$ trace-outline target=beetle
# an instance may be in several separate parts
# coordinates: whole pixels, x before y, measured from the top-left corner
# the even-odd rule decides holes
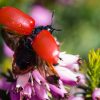
[[[34,67],[32,66],[38,65],[39,61],[38,59],[40,59],[40,62],[46,62],[46,63],[55,74],[56,72],[53,67],[52,64],[57,64],[59,59],[59,48],[52,34],[55,29],[50,25],[45,26],[41,26],[35,27],[35,23],[34,19],[29,16],[20,10],[16,8],[8,6],[6,7],[0,8],[0,23],[3,27],[1,30],[2,35],[7,45],[15,52],[14,55],[14,60],[12,66],[13,72],[16,74],[23,74],[29,71],[34,69]]]

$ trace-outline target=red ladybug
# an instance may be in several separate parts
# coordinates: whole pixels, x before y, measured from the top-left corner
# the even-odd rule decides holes
[[[50,64],[57,64],[59,59],[59,48],[53,36],[52,37],[52,33],[55,29],[52,28],[51,25],[43,26],[39,26],[35,28],[34,26],[35,22],[32,18],[16,8],[12,7],[4,7],[0,9],[0,24],[3,25],[2,32],[4,39],[9,46],[10,42],[8,41],[12,40],[11,42],[15,45],[17,45],[13,47],[11,46],[9,47],[15,51],[14,57],[13,68],[13,69],[16,74],[25,73],[28,71],[33,69],[34,68],[29,66],[33,66],[39,63],[37,61],[38,58],[42,59],[46,62]],[[18,34],[18,36],[21,35],[21,36],[19,39],[17,36],[17,43],[14,41],[16,41],[16,37],[15,40],[11,38],[11,39],[9,38],[16,35],[14,33]],[[5,34],[7,35],[4,35]]]

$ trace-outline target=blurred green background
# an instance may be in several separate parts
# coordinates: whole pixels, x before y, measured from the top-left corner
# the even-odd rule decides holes
[[[61,50],[63,51],[67,51],[67,53],[78,54],[83,58],[86,58],[87,54],[89,50],[94,48],[95,49],[99,48],[100,44],[100,6],[100,0],[0,0],[0,7],[7,6],[11,6],[16,7],[29,14],[31,10],[32,10],[34,6],[38,5],[45,8],[46,9],[50,10],[52,13],[53,9],[55,11],[54,20],[54,27],[58,28],[63,30],[59,32],[55,32],[54,36],[55,35],[61,43]],[[11,61],[9,57],[5,56],[3,48],[3,44],[1,36],[0,37],[0,66],[6,68],[5,66],[11,66]]]

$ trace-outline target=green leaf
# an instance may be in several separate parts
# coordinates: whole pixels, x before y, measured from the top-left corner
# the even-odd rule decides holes
[[[87,69],[88,81],[89,87],[90,85],[91,90],[94,90],[94,88],[99,87],[100,81],[100,49],[95,50],[97,51],[92,50],[89,52],[88,56]]]

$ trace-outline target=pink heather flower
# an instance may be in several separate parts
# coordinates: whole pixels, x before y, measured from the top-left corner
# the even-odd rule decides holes
[[[52,14],[49,10],[41,6],[37,5],[38,6],[34,6],[31,11],[30,14],[31,15],[34,20],[35,18],[35,25],[38,26],[43,26],[50,25],[51,24],[51,20]]]
[[[46,80],[42,77],[38,70],[35,69],[32,73],[33,76],[36,81],[40,84],[42,83],[46,84]]]
[[[66,52],[61,52],[59,56],[61,59],[59,62],[59,65],[67,68],[71,70],[76,72],[79,71],[79,67],[80,61],[79,55],[73,55],[64,53]]]
[[[5,77],[1,79],[0,80],[0,90],[4,90],[6,93],[6,95],[8,91],[9,95],[10,100],[20,100],[20,93],[15,92],[15,86],[16,88],[15,80],[11,77],[12,75],[10,73],[11,76],[5,75],[8,79],[5,78]],[[2,91],[1,94],[2,96]],[[4,96],[6,96],[5,94]],[[13,82],[10,82],[11,81]],[[2,100],[2,99],[1,98],[1,100]]]
[[[22,94],[23,95],[28,96],[26,97],[31,98],[32,92],[33,94],[33,89],[30,83],[27,83],[23,89]]]
[[[42,100],[40,99],[39,99],[37,95],[32,95],[31,99],[29,100]]]
[[[75,72],[78,72],[80,68],[79,69],[79,64],[73,64],[70,66],[68,66],[66,67]]]
[[[44,100],[48,100],[49,98],[47,94],[47,90],[45,85],[43,84],[40,85],[36,82],[34,82],[34,89],[36,94],[40,99]]]
[[[24,88],[26,84],[27,84],[30,77],[30,73],[25,73],[27,74],[19,75],[17,77],[16,87],[19,88],[21,87]],[[22,82],[22,80],[23,80],[23,81]]]
[[[80,85],[86,85],[86,78],[84,74],[80,73],[76,73],[76,74],[80,79],[79,83],[77,84]]]
[[[52,94],[54,91],[55,94],[60,96],[63,97],[67,94],[67,91],[65,89],[61,80],[60,79],[58,83],[59,85],[58,86],[60,87],[55,86],[57,85],[52,84],[53,80],[52,79],[48,81],[51,83],[48,83],[41,75],[38,70],[34,70],[32,74],[34,76],[32,76],[35,80],[33,84],[34,90],[33,90],[29,93],[33,93],[31,92],[34,91],[36,95],[37,95],[39,99],[45,100],[49,99],[48,94],[47,96],[47,91],[50,92],[48,91],[52,91]],[[24,88],[28,86],[23,85],[29,81],[26,82],[25,75],[24,75],[19,79],[22,80],[24,81],[20,81],[22,82],[19,81],[19,85],[20,84],[19,86],[24,87]],[[25,93],[23,89],[23,94],[24,95],[25,95],[24,92]],[[18,85],[18,80],[17,83]],[[25,82],[24,80],[25,79]]]
[[[6,82],[8,81],[4,78],[3,78],[1,79],[0,80],[0,89],[6,90],[10,90],[10,89],[12,85],[10,82]]]
[[[93,92],[92,95],[92,99],[95,100],[99,100],[100,98],[100,88],[96,88]]]
[[[80,97],[84,96],[84,95],[86,92],[84,89],[76,87],[71,87],[70,92],[70,94],[69,98],[72,98],[78,96],[82,96]]]
[[[60,77],[60,78],[65,84],[70,85],[77,85],[77,84],[79,81],[78,75],[77,75],[73,72],[67,68],[62,67],[58,66],[54,68],[57,70],[57,71]]]
[[[55,98],[62,99],[62,98],[66,100],[68,97],[68,93],[66,89],[65,90],[65,86],[70,85],[68,86],[73,86],[77,85],[80,79],[79,79],[78,75],[66,67],[63,66],[63,63],[70,65],[74,63],[75,64],[77,63],[78,57],[76,56],[72,56],[76,59],[72,61],[68,60],[70,61],[66,63],[65,62],[64,58],[61,56],[60,55],[61,61],[58,65],[54,66],[54,70],[58,73],[55,73],[49,68],[50,66],[43,63],[43,65],[35,67],[35,69],[34,70],[24,74],[12,75],[10,74],[11,76],[15,76],[14,79],[13,78],[9,78],[15,80],[16,81],[9,82],[7,81],[8,79],[5,81],[2,81],[0,87],[4,87],[5,84],[7,84],[5,88],[4,89],[8,91],[9,94],[10,92],[10,98],[13,98],[10,100],[13,100],[14,97],[27,100],[49,100],[49,98],[48,93],[52,95],[54,99]],[[71,59],[70,57],[69,55],[69,59]],[[66,60],[67,61],[68,57]],[[65,53],[64,55],[66,55]],[[6,76],[5,74],[4,76]],[[6,77],[8,78],[10,77]],[[3,83],[4,82],[4,86]],[[63,58],[63,61],[62,59]]]
[[[10,92],[10,99],[13,100],[20,100],[20,93],[15,93],[12,89]]]
[[[61,80],[57,80],[59,81],[58,84],[59,87],[58,87],[54,84],[52,83],[55,83],[51,80],[49,80],[50,83],[47,82],[43,77],[43,75],[42,77],[38,70],[34,70],[32,74],[32,77],[35,79],[33,83],[33,86],[29,84],[27,85],[29,77],[26,77],[29,75],[24,75],[20,76],[20,82],[18,77],[17,82],[16,88],[17,87],[18,89],[18,86],[23,88],[22,92],[21,90],[21,95],[26,96],[27,93],[27,97],[30,98],[31,98],[31,95],[34,94],[37,96],[38,96],[39,99],[44,100],[48,100],[49,98],[47,94],[47,92],[53,91],[51,92],[53,93],[54,91],[55,94],[60,96],[63,97],[67,94],[67,91],[65,89],[63,84]],[[26,86],[25,84],[26,82]]]
[[[67,94],[68,93],[65,89],[63,84],[61,80],[59,80],[59,86],[57,86],[50,84],[49,85],[52,92],[52,93],[56,94],[57,97],[57,95],[64,98]]]
[[[13,57],[13,53],[15,53],[4,43],[3,47],[4,53],[7,57]]]
[[[38,99],[36,100],[49,100],[48,93],[48,92],[53,91],[50,93],[54,93],[62,98],[66,97],[67,93],[61,80],[57,79],[59,78],[56,79],[55,75],[53,76],[49,76],[51,77],[51,81],[50,79],[48,80],[47,78],[47,80],[43,78],[43,77],[38,70],[34,70],[32,74],[28,73],[22,75],[18,75],[15,77],[17,77],[15,82],[9,82],[1,80],[0,82],[1,82],[0,88],[3,89],[7,90],[10,94],[10,96],[11,100],[13,100],[14,97],[19,98],[20,95],[20,99],[27,98],[30,100],[32,99],[33,100],[32,98],[37,97]],[[32,79],[32,80],[29,79],[33,78]],[[16,85],[15,83],[16,81]],[[14,92],[15,90],[15,94]]]

